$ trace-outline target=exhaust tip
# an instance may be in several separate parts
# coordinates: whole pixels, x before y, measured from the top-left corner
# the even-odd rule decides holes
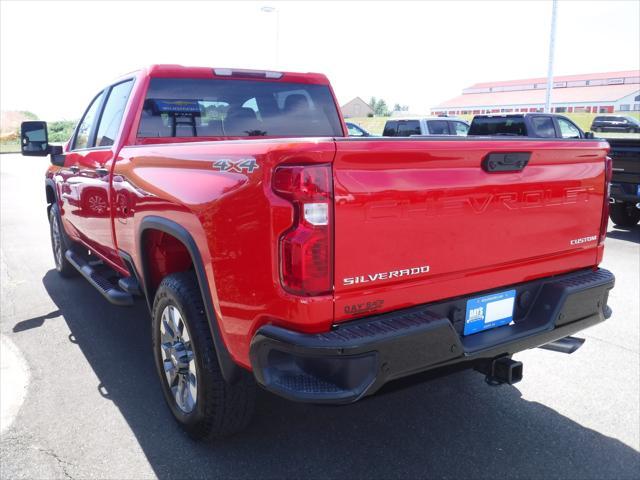
[[[563,353],[569,354],[573,353],[579,349],[584,343],[585,339],[569,336],[568,336],[549,343],[541,346],[539,348],[553,351]]]

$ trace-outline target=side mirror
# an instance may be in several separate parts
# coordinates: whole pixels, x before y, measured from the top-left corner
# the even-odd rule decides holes
[[[594,133],[590,131],[586,132],[584,132],[584,138],[587,139],[593,139],[594,137]]]
[[[50,148],[48,142],[47,122],[39,121],[28,121],[21,124],[21,149],[22,155],[29,156],[47,156],[50,152]]]

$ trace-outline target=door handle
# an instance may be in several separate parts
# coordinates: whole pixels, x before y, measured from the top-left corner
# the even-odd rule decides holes
[[[103,176],[108,174],[108,169],[103,167],[99,167],[95,169],[95,172],[99,175]]]
[[[529,152],[493,152],[495,153],[490,153],[482,160],[482,167],[487,173],[506,172],[516,172],[521,171],[525,168],[529,161],[531,153]]]
[[[80,169],[77,165],[73,165],[68,168],[70,169],[72,173],[78,173]]]

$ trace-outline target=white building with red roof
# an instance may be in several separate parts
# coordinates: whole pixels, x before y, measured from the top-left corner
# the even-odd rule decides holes
[[[640,70],[623,71],[563,76],[555,76],[551,97],[552,111],[557,113],[566,112],[584,112],[605,113],[635,111],[640,111]],[[530,79],[477,83],[463,90],[462,94],[431,108],[432,114],[445,114],[450,115],[513,112],[532,112],[543,111],[546,91],[546,78],[534,78]]]

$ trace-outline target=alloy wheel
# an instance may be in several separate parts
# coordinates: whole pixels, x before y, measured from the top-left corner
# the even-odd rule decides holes
[[[188,328],[179,310],[174,305],[167,305],[163,311],[160,326],[160,350],[166,380],[177,407],[184,413],[189,413],[193,411],[196,405],[198,384],[195,357]]]
[[[57,216],[53,214],[51,225],[51,236],[52,246],[56,265],[59,270],[63,262],[62,242],[59,222]]]

